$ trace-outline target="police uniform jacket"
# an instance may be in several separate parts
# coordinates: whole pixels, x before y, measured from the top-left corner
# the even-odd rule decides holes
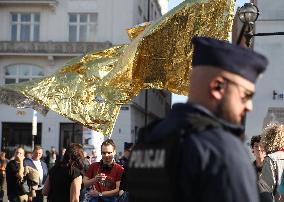
[[[239,139],[243,131],[242,127],[236,126],[217,118],[203,106],[188,104],[177,104],[173,106],[173,109],[167,118],[156,126],[148,137],[146,135],[146,141],[153,141],[173,133],[176,131],[180,121],[193,113],[208,117],[213,120],[219,123],[223,127],[210,128],[198,133],[186,134],[183,143],[176,146],[182,148],[180,153],[176,154],[179,161],[176,184],[177,190],[178,201],[203,202],[259,202],[259,194],[257,189],[256,174],[254,169],[245,150],[243,142]]]

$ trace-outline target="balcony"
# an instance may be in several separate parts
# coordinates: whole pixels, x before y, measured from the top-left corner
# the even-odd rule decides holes
[[[43,5],[51,7],[52,9],[56,9],[55,8],[58,3],[56,0],[0,0],[0,5]]]
[[[113,45],[109,42],[51,42],[53,41],[45,42],[18,42],[4,41],[0,41],[0,55],[34,55],[43,56],[47,55],[56,56],[75,56],[80,55],[87,52],[93,51],[97,51],[101,50],[106,49],[112,46]]]

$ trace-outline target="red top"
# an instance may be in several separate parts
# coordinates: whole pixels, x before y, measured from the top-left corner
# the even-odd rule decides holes
[[[85,174],[89,179],[93,178],[98,174],[103,173],[107,176],[105,180],[101,181],[95,183],[95,187],[97,191],[101,192],[108,191],[112,190],[116,188],[116,183],[117,181],[121,181],[121,176],[124,170],[124,168],[118,164],[116,163],[115,162],[110,172],[103,172],[100,167],[100,163],[98,162],[94,162],[96,163],[91,164],[86,174]]]

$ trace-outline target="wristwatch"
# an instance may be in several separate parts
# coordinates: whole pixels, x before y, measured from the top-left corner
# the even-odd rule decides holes
[[[99,192],[98,195],[100,197],[102,197],[103,196],[101,192]]]

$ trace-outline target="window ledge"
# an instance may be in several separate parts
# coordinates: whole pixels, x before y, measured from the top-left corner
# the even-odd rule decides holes
[[[57,6],[58,2],[55,0],[0,0],[0,5],[4,4],[6,5],[11,4],[28,5],[44,5],[49,6],[53,9]]]
[[[74,56],[79,55],[92,51],[99,51],[108,48],[109,48],[113,45],[109,42],[55,42],[51,41],[47,42],[18,42],[0,41],[0,55],[26,55],[24,54],[33,55],[52,55],[56,56],[56,55],[60,56],[67,55]]]

